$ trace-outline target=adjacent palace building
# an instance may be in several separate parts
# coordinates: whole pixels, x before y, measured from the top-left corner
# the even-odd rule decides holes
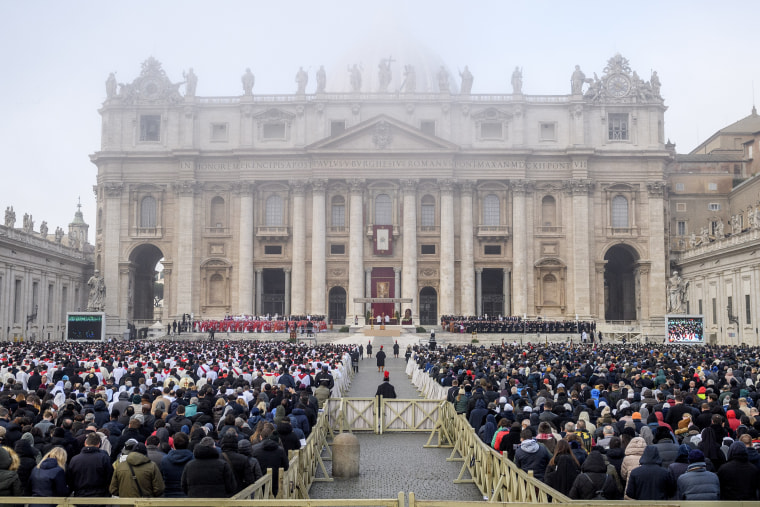
[[[352,65],[335,73],[298,71],[294,94],[256,95],[253,74],[247,69],[233,97],[196,97],[197,78],[191,68],[180,85],[171,81],[155,58],[144,61],[141,73],[130,83],[119,84],[110,76],[102,114],[102,147],[90,159],[98,167],[95,266],[105,277],[107,314],[131,321],[153,320],[155,269],[163,258],[165,317],[219,318],[228,315],[323,314],[333,323],[364,322],[365,310],[378,314],[411,313],[415,323],[434,324],[444,315],[526,315],[530,318],[635,322],[649,336],[663,336],[668,263],[666,221],[666,168],[672,156],[664,144],[664,105],[656,72],[645,81],[617,54],[589,78],[577,66],[557,95],[532,95],[523,90],[522,70],[516,68],[505,88],[488,94],[471,94],[473,77],[467,68],[456,73],[429,61],[380,59],[376,70]],[[383,298],[368,304],[362,298]]]

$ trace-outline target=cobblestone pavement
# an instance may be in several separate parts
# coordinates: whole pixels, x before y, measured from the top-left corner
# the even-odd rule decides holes
[[[381,435],[369,433],[356,433],[360,446],[360,477],[348,479],[336,479],[332,482],[313,482],[309,492],[310,497],[316,499],[385,498],[396,498],[400,490],[405,493],[414,492],[419,500],[483,500],[475,484],[454,484],[463,462],[446,462],[451,453],[451,448],[423,448],[430,434],[425,433],[388,433]],[[353,378],[348,397],[374,397],[378,385],[383,381],[383,374],[377,371],[375,352],[382,346],[387,355],[386,368],[390,373],[390,381],[394,386],[399,399],[422,398],[406,376],[404,354],[406,339],[403,335],[397,339],[401,347],[399,358],[394,358],[392,346],[396,338],[384,337],[367,337],[361,342],[358,334],[353,336],[356,343],[363,343],[364,348],[371,339],[373,346],[373,357],[365,356],[359,366],[359,373]],[[331,473],[331,461],[325,461],[326,467]]]

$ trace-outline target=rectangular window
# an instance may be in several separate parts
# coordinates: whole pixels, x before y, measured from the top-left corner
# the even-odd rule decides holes
[[[628,115],[627,113],[610,113],[608,116],[608,140],[618,141],[629,140]]]
[[[22,280],[16,278],[15,282],[14,293],[14,309],[13,313],[14,323],[21,323],[22,301]]]
[[[331,255],[344,255],[345,253],[345,244],[331,244],[330,247],[330,251]]]
[[[677,224],[677,235],[680,236],[685,236],[686,234],[686,222],[684,221],[678,221]]]
[[[709,203],[708,206],[708,210],[713,211],[720,211],[721,207],[720,203]]]
[[[502,122],[482,122],[480,125],[482,139],[503,139],[503,126]]]
[[[282,253],[282,246],[280,245],[265,245],[264,249],[264,253],[267,255],[281,255]]]
[[[68,310],[68,286],[63,286],[61,290],[61,307],[60,305],[61,310],[60,314],[62,320],[66,314]]]
[[[708,183],[708,190],[711,191],[717,191],[717,183]]]
[[[46,323],[53,323],[53,312],[54,290],[54,285],[50,284],[48,287],[47,308],[47,318]]]
[[[687,211],[687,207],[686,203],[676,203],[676,211],[679,212],[685,212]]]
[[[160,131],[161,119],[160,115],[142,115],[140,118],[140,133],[139,140],[142,142],[156,142],[160,141]]]
[[[699,299],[698,302],[698,313],[699,315],[703,315],[703,303],[701,299]]]
[[[345,120],[334,120],[330,122],[330,136],[336,136],[342,134],[346,129],[346,124]]]
[[[345,204],[332,204],[332,214],[331,221],[332,227],[345,227]]]
[[[426,255],[433,255],[436,253],[436,249],[434,244],[432,245],[421,245],[421,254]]]
[[[31,314],[37,314],[39,307],[39,282],[35,281],[34,280],[32,290],[32,303]],[[34,321],[36,323],[36,316]]]
[[[211,142],[223,142],[228,140],[228,123],[215,123],[211,125]]]
[[[712,321],[713,325],[717,325],[717,302],[716,298],[712,298]]]
[[[263,125],[262,135],[265,140],[285,140],[285,123],[267,123]]]
[[[487,255],[501,255],[501,245],[484,245],[484,254]]]
[[[684,191],[685,189],[685,184],[683,183],[676,183],[675,187],[676,191]]]
[[[540,141],[556,141],[556,122],[541,122],[540,125],[539,131]]]
[[[432,120],[422,120],[420,123],[420,130],[424,133],[431,136],[435,136],[436,128],[436,122]]]
[[[751,297],[749,294],[745,294],[745,316],[746,324],[749,325],[751,324]]]

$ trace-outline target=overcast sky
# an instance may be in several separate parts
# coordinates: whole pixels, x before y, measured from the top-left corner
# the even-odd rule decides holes
[[[311,70],[309,93],[314,89],[314,70],[323,63],[328,70],[363,48],[377,49],[404,30],[438,56],[453,70],[468,65],[475,78],[472,93],[510,93],[509,78],[514,66],[523,67],[524,94],[568,94],[572,69],[578,63],[587,75],[600,74],[609,58],[619,51],[644,80],[648,80],[652,70],[658,70],[666,105],[665,134],[685,154],[715,131],[750,114],[753,103],[753,88],[760,87],[760,63],[756,41],[757,1],[645,1],[625,2],[394,0],[259,1],[133,0],[129,2],[31,0],[0,2],[0,137],[3,157],[0,184],[0,207],[14,206],[20,228],[24,212],[33,214],[36,229],[46,219],[51,232],[59,225],[66,229],[81,195],[85,219],[91,226],[90,240],[94,242],[96,168],[88,159],[100,146],[100,118],[98,111],[105,97],[104,81],[114,71],[119,82],[130,82],[139,75],[141,62],[151,56],[159,60],[172,82],[182,81],[182,71],[192,67],[198,77],[197,96],[240,96],[240,77],[247,66],[257,75],[254,93],[294,93],[294,75],[300,65]],[[376,73],[377,61],[363,61],[365,72]]]

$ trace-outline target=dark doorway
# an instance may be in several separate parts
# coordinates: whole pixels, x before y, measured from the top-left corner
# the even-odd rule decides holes
[[[605,268],[604,278],[605,290],[605,321],[633,321],[637,319],[636,310],[636,288],[634,271],[636,266],[637,259],[634,251],[625,245],[616,245],[609,249],[604,258],[607,262]]]
[[[262,298],[262,313],[265,315],[283,315],[285,307],[285,274],[283,269],[263,269],[262,276],[263,285]]]
[[[420,292],[420,309],[419,307],[420,315],[420,325],[426,325],[433,326],[438,324],[437,305],[437,293],[435,289],[431,287],[424,287]]]
[[[483,305],[482,314],[492,316],[504,315],[504,293],[503,289],[504,271],[501,269],[484,269],[481,276],[482,288],[482,303]]]
[[[127,296],[131,303],[131,320],[154,320],[154,308],[165,295],[168,291],[168,287],[164,287],[163,291],[156,291],[157,268],[159,261],[163,258],[163,254],[156,246],[149,244],[138,246],[132,253],[130,260],[134,268],[130,275],[131,286],[127,290]]]
[[[346,322],[346,292],[344,288],[335,286],[329,290],[329,311],[328,316],[330,323],[342,325]]]

